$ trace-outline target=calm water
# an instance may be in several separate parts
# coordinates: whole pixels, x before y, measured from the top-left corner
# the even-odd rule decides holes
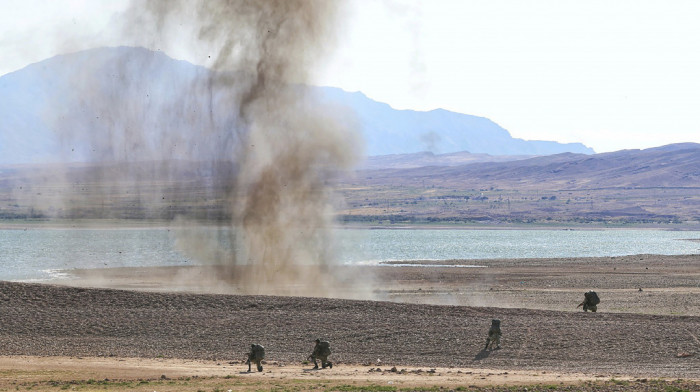
[[[700,254],[700,242],[687,240],[700,238],[700,231],[611,230],[607,231],[525,230],[372,230],[349,229],[335,231],[340,262],[369,264],[391,260],[426,260],[606,256],[617,256],[633,254]],[[0,230],[0,280],[41,280],[59,276],[62,270],[81,268],[99,268],[133,266],[159,266],[199,264],[203,261],[191,258],[177,249],[185,249],[188,245],[177,245],[177,235],[166,229],[34,229],[30,230]],[[228,234],[213,230],[205,235],[209,244],[218,243],[224,248],[231,248],[227,242]]]

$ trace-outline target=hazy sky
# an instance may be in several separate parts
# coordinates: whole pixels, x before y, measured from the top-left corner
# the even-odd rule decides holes
[[[355,0],[345,10],[339,32],[339,45],[329,56],[314,82],[356,91],[400,109],[428,110],[438,108],[487,117],[509,130],[514,137],[584,143],[599,152],[630,148],[644,148],[677,142],[700,142],[700,1],[569,1],[565,0],[401,1]],[[60,53],[107,45],[136,45],[140,42],[126,42],[116,35],[119,13],[127,3],[114,0],[0,0],[0,75]],[[173,43],[161,49],[171,56],[207,65]]]

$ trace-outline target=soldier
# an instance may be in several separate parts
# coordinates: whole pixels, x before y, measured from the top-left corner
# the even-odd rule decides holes
[[[492,349],[495,342],[496,349],[500,349],[500,343],[501,333],[500,324],[500,320],[496,319],[492,319],[492,323],[490,328],[488,332],[488,336],[486,341],[486,345],[483,350],[487,350],[490,344],[491,344]]]
[[[332,368],[332,362],[327,361],[327,357],[331,354],[329,342],[325,341],[321,341],[320,339],[316,339],[315,342],[316,343],[314,349],[312,353],[308,358],[313,360],[314,364],[314,369],[318,369],[318,365],[316,361],[318,358],[322,364],[322,369],[327,367]]]
[[[255,363],[259,372],[263,372],[263,367],[261,363],[265,355],[265,351],[263,346],[258,344],[252,344],[250,353],[248,353],[248,358],[246,363],[248,364],[248,372],[251,372],[251,362]]]
[[[591,312],[597,312],[597,306],[600,302],[599,298],[596,292],[592,291],[584,293],[584,301],[577,306],[579,307],[583,307],[584,313],[591,309]]]

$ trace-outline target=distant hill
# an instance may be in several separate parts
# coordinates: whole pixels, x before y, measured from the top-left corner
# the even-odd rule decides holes
[[[189,87],[206,78],[210,71],[186,62],[174,60],[161,53],[139,48],[120,47],[94,49],[55,57],[28,66],[18,71],[0,77],[0,163],[33,163],[63,161],[86,161],[98,155],[106,160],[147,160],[174,157],[169,152],[178,136],[167,138],[163,135],[183,135],[187,132],[195,136],[181,142],[190,145],[199,142],[194,159],[207,155],[207,150],[215,148],[217,141],[208,141],[195,133],[200,130],[216,128],[218,122],[228,120],[222,115],[212,121],[208,116],[217,105],[202,92],[196,97],[192,96]],[[123,146],[123,156],[115,156],[109,146]]]
[[[506,162],[531,158],[534,156],[524,155],[495,155],[464,152],[466,151],[443,154],[436,154],[426,151],[417,153],[381,155],[367,157],[365,161],[360,165],[359,170],[396,169],[402,169],[417,168],[431,166],[457,166],[474,163],[493,162]]]
[[[352,107],[358,115],[367,144],[367,156],[414,153],[427,151],[439,154],[467,151],[473,153],[496,155],[547,155],[568,152],[592,154],[594,150],[580,143],[570,143],[564,144],[552,141],[525,140],[512,137],[509,132],[490,119],[438,109],[426,112],[409,110],[395,110],[385,103],[378,102],[370,99],[360,92],[349,93],[337,88],[324,87],[324,94],[330,99]]]
[[[411,155],[393,155],[370,158],[365,168],[330,182],[344,199],[337,212],[341,220],[363,222],[426,223],[435,222],[460,223],[470,222],[523,223],[537,222],[598,223],[614,222],[662,224],[688,222],[697,227],[700,219],[700,144],[683,143],[642,150],[628,150],[592,155],[568,153],[506,161],[476,162],[494,157],[467,153],[438,155],[427,153]],[[63,166],[47,164],[0,166],[0,218],[14,219],[55,217],[64,218],[168,219],[184,216],[205,220],[224,220],[230,215],[230,183],[226,181],[236,174],[231,162],[187,161],[170,160],[117,163],[75,163]],[[428,165],[421,167],[407,167],[417,162]]]
[[[589,155],[568,153],[499,162],[481,162],[458,165],[446,165],[415,168],[387,170],[368,170],[364,172],[366,177],[372,177],[368,182],[375,184],[418,183],[426,183],[449,187],[458,187],[467,183],[479,184],[480,187],[491,186],[535,187],[545,189],[578,189],[608,187],[696,187],[700,190],[700,144],[692,143],[682,143],[641,150],[635,149]]]
[[[472,223],[477,222],[506,223],[587,224],[606,225],[645,224],[662,225],[682,223],[696,230],[700,221],[700,144],[683,143],[642,150],[627,150],[591,155],[567,153],[501,162],[480,162],[457,165],[431,165],[423,167],[402,168],[379,160],[373,169],[362,170],[342,180],[339,188],[345,200],[345,208],[340,212],[344,220],[353,222],[414,223]]]
[[[64,161],[85,161],[88,156],[105,155],[105,159],[125,158],[131,161],[172,158],[171,154],[180,154],[177,158],[197,160],[210,156],[213,149],[221,148],[222,136],[235,120],[228,102],[223,101],[215,88],[200,88],[212,74],[210,70],[142,48],[120,47],[95,49],[53,57],[0,77],[0,164]],[[579,143],[562,144],[551,141],[528,141],[511,137],[507,131],[488,119],[439,109],[427,112],[392,109],[389,105],[371,100],[361,93],[349,93],[333,87],[309,87],[329,102],[350,107],[357,113],[359,129],[365,140],[367,155],[407,154],[428,151],[439,154],[467,151],[478,154],[503,155],[546,155],[565,152],[591,154],[593,150]],[[103,146],[123,142],[121,132],[139,135],[136,140],[118,156]],[[64,136],[79,129],[91,137],[78,141]],[[162,148],[161,153],[154,155],[154,148]]]

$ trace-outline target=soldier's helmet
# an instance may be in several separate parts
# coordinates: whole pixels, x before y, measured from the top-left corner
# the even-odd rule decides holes
[[[320,343],[320,339],[318,337],[315,341],[315,343],[318,343],[316,344]]]
[[[500,323],[502,322],[498,319],[492,319],[492,327],[499,328],[500,328]]]

